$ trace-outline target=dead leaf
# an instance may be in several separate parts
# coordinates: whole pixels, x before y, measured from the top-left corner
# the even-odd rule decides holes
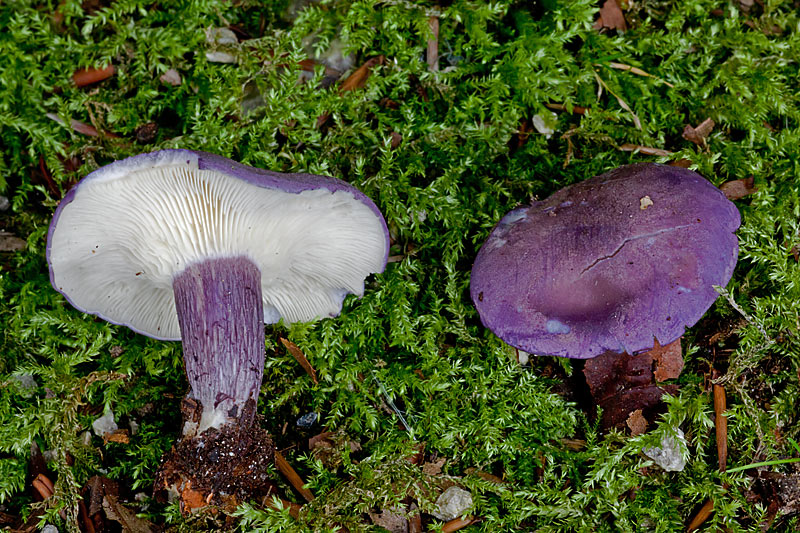
[[[344,81],[339,88],[340,92],[347,92],[362,88],[365,84],[371,73],[371,71],[375,66],[384,64],[384,56],[380,55],[372,58],[368,60],[363,64]]]
[[[177,70],[173,69],[169,69],[161,75],[159,79],[162,83],[173,86],[180,86],[182,82],[182,78],[180,74]]]
[[[433,476],[441,474],[442,468],[446,462],[446,458],[442,457],[433,462],[427,462],[422,465],[422,472],[428,475]]]
[[[624,353],[606,352],[585,362],[584,372],[593,400],[603,409],[601,425],[604,429],[619,428],[623,426],[631,413],[639,409],[645,414],[653,412],[661,403],[662,396],[666,393],[676,393],[677,387],[673,385],[658,386],[655,381],[653,370],[654,359],[650,351],[634,356]]]
[[[374,525],[381,527],[392,533],[408,533],[409,529],[409,523],[405,516],[405,510],[399,507],[394,509],[382,509],[379,513],[371,512],[368,513]]]
[[[648,425],[647,421],[643,415],[642,409],[638,409],[629,414],[626,424],[631,431],[632,436],[640,435],[645,433]]]
[[[662,382],[671,379],[675,379],[679,377],[684,365],[680,338],[665,346],[661,346],[656,340],[654,348],[648,353],[653,357],[655,364],[654,376],[657,382]]]
[[[706,146],[706,139],[713,129],[716,123],[711,118],[707,118],[695,128],[690,125],[686,125],[682,134],[683,138],[691,142],[700,146]]]
[[[681,168],[688,168],[690,167],[692,163],[690,160],[683,158],[669,162],[668,164],[669,166],[673,166]]]
[[[402,142],[402,136],[398,133],[394,131],[393,130],[390,134],[391,139],[390,141],[390,145],[391,149],[396,149]]]
[[[638,152],[645,155],[662,157],[666,157],[671,155],[674,153],[669,151],[657,148],[649,147],[627,143],[625,143],[618,148],[622,151],[631,152]]]
[[[76,132],[93,137],[97,137],[99,134],[98,130],[94,127],[88,124],[72,119],[71,118],[69,127]],[[58,115],[51,113],[46,113],[47,117],[64,126],[66,126],[66,124]],[[112,132],[104,131],[104,134],[109,137],[116,138],[120,136]]]
[[[286,347],[289,352],[309,375],[315,385],[319,383],[316,374],[315,370],[309,362],[301,349],[295,344],[287,339],[281,337],[280,340],[282,344]]]
[[[17,251],[24,250],[26,246],[26,241],[20,238],[15,236],[11,233],[3,231],[0,231],[0,252]]]
[[[113,65],[109,65],[103,68],[86,68],[75,71],[72,76],[72,79],[76,87],[82,87],[96,83],[112,77],[115,72],[115,68]]]
[[[740,199],[756,192],[758,188],[754,186],[754,176],[749,176],[751,177],[729,181],[721,185],[720,189],[728,199],[732,201]]]
[[[103,434],[103,439],[105,444],[112,442],[123,444],[127,444],[130,442],[129,433],[128,429],[119,429],[114,432]]]
[[[603,28],[616,29],[622,31],[627,31],[627,26],[626,21],[623,13],[619,5],[616,0],[605,0],[599,11],[599,17],[593,26],[597,31]]]

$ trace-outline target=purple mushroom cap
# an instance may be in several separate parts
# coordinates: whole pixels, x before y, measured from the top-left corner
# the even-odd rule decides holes
[[[589,359],[607,351],[624,351],[632,354],[651,349],[656,339],[663,346],[679,338],[687,327],[693,326],[718,297],[714,285],[725,286],[732,276],[739,250],[735,233],[740,223],[740,213],[718,188],[691,170],[658,164],[644,163],[625,166],[560,190],[548,198],[510,211],[495,227],[476,257],[471,276],[471,295],[484,325],[510,345],[533,354]]]
[[[370,273],[383,271],[388,255],[389,232],[377,206],[359,190],[339,179],[308,174],[283,174],[252,167],[209,153],[186,150],[162,150],[117,161],[90,173],[65,195],[55,212],[49,229],[46,251],[52,285],[75,307],[157,339],[180,340],[172,286],[173,277],[191,264],[212,257],[246,256],[261,269],[264,323],[304,321],[337,314],[347,293],[363,294],[363,279]]]

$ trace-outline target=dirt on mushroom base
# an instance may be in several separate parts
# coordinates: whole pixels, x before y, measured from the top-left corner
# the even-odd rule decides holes
[[[163,458],[162,465],[155,478],[154,497],[160,501],[173,500],[180,497],[182,511],[187,514],[209,506],[218,506],[231,511],[242,501],[264,497],[274,492],[276,488],[269,478],[274,462],[275,447],[269,434],[259,426],[258,416],[250,426],[230,424],[218,429],[210,429],[199,435],[183,437]],[[184,421],[199,420],[203,406],[193,400],[185,399],[182,406]],[[243,418],[254,409],[256,404],[250,400],[244,409]]]

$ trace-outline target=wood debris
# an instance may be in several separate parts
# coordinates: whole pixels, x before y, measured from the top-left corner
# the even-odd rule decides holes
[[[631,144],[629,143],[625,143],[618,148],[622,151],[631,152],[637,152],[646,155],[650,156],[667,157],[673,155],[673,152],[662,149]]]

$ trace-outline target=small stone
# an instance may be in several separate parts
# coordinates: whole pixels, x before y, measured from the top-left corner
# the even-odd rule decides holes
[[[238,39],[233,31],[227,28],[222,27],[218,28],[209,28],[206,32],[206,42],[212,48],[231,46],[238,44]],[[229,52],[218,50],[206,51],[206,57],[210,62],[223,63],[235,63],[237,58]]]
[[[436,503],[438,509],[432,514],[437,518],[444,521],[452,520],[465,514],[473,505],[472,497],[470,492],[456,486],[451,486],[440,495]]]
[[[182,78],[178,71],[174,69],[169,69],[163,74],[159,78],[162,83],[173,86],[179,86],[182,82]]]
[[[676,429],[676,437],[670,436],[666,436],[662,438],[660,447],[646,448],[642,450],[644,454],[655,462],[659,466],[666,471],[674,472],[678,472],[683,470],[686,464],[686,460],[681,452],[685,446],[680,443],[684,441],[684,434],[681,429]]]
[[[35,392],[38,386],[35,380],[31,374],[21,374],[19,375],[14,375],[13,378],[17,382],[19,387],[19,391],[22,396],[26,398],[31,398]]]
[[[40,531],[40,533],[59,533],[59,530],[55,526],[51,524],[46,524]]]
[[[112,434],[119,429],[114,419],[114,414],[112,410],[108,409],[104,414],[93,422],[92,425],[94,432],[97,436],[101,437]]]
[[[315,412],[311,412],[304,415],[297,419],[296,424],[299,427],[305,429],[311,428],[317,421],[319,415]]]
[[[550,112],[545,112],[547,113],[534,115],[532,119],[532,123],[537,132],[545,135],[545,137],[549,139],[555,131],[557,123],[557,114]]]
[[[11,204],[10,203],[9,199],[3,196],[0,196],[0,211],[4,211],[8,210]]]

